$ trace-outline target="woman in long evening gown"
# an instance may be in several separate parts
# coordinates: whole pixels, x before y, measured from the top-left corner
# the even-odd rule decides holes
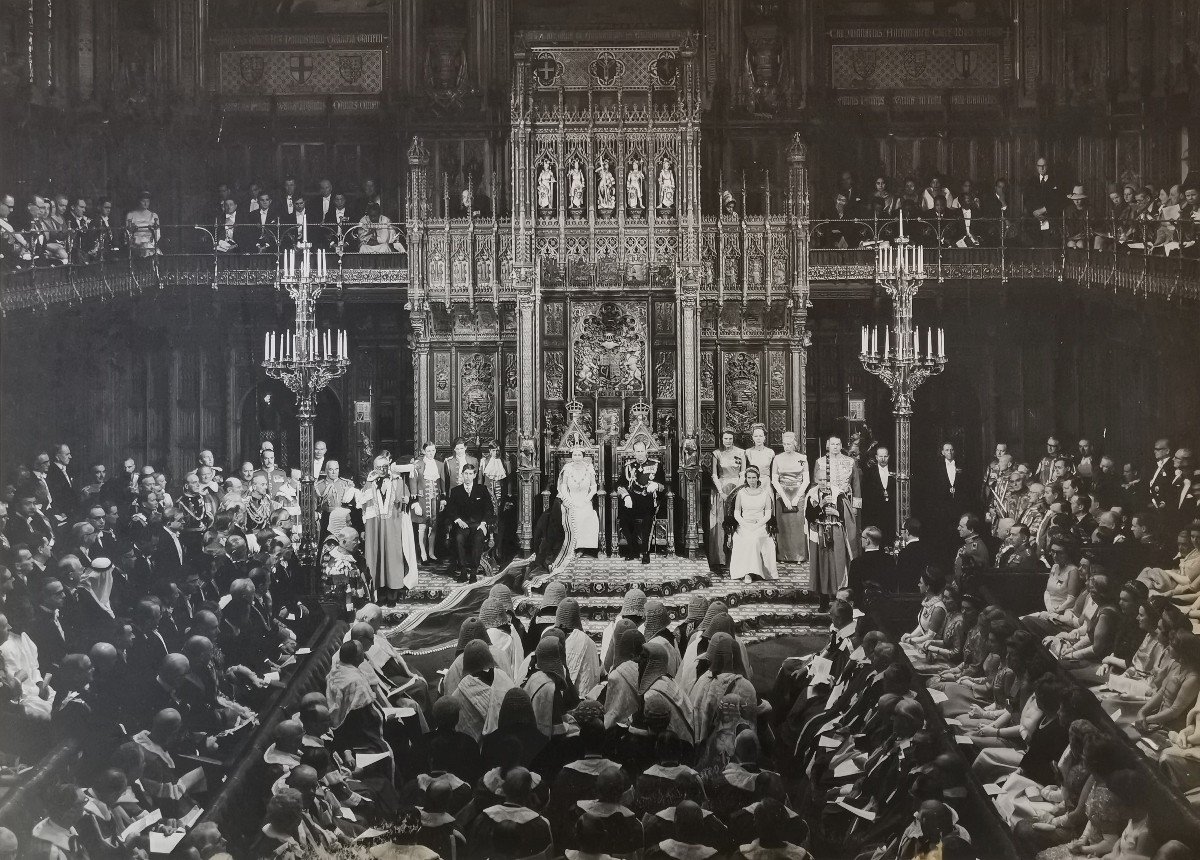
[[[594,466],[585,456],[582,448],[574,447],[570,461],[562,468],[558,482],[558,495],[562,502],[563,515],[569,528],[568,532],[573,540],[575,549],[597,549],[599,545],[599,519],[593,503],[597,490]]]
[[[790,431],[782,436],[783,451],[775,456],[772,462],[771,482],[776,494],[775,516],[778,530],[777,541],[778,561],[783,562],[802,562],[808,559],[807,532],[804,511],[804,502],[809,483],[809,468],[806,456],[797,450],[796,434]]]
[[[733,493],[743,484],[746,465],[745,451],[734,444],[735,435],[731,429],[722,432],[722,448],[713,452],[712,474],[713,488],[710,492],[708,551],[709,562],[712,567],[721,567],[726,561],[726,541],[725,520],[729,514]]]
[[[421,561],[437,560],[434,550],[437,532],[437,520],[445,493],[442,479],[444,462],[436,458],[436,443],[426,442],[422,448],[422,456],[412,464],[412,482],[414,501],[412,512],[412,521],[417,524],[417,542]]]
[[[755,578],[773,580],[777,578],[775,541],[767,529],[773,517],[774,501],[770,488],[760,483],[760,474],[757,467],[751,466],[746,469],[746,485],[738,490],[734,500],[733,518],[736,523],[736,530],[733,535],[730,562],[730,579],[751,581]]]
[[[770,476],[775,453],[773,449],[766,446],[766,427],[761,423],[754,423],[751,427],[752,446],[745,451],[747,464],[756,466],[762,476]]]

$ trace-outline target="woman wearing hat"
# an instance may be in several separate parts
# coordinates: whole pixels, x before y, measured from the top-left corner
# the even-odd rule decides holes
[[[1069,205],[1064,213],[1064,222],[1067,247],[1075,249],[1087,249],[1092,232],[1089,219],[1088,198],[1083,185],[1076,185],[1068,196]]]

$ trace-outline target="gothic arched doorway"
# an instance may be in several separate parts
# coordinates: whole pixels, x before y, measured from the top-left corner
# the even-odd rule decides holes
[[[277,463],[286,468],[299,468],[299,429],[295,396],[280,382],[273,380],[259,382],[243,399],[239,416],[241,429],[239,447],[241,461],[249,460],[257,465],[259,451],[263,441],[270,441],[275,445]],[[325,388],[317,397],[313,440],[327,442],[330,459],[345,457],[344,420],[342,404],[334,391]]]

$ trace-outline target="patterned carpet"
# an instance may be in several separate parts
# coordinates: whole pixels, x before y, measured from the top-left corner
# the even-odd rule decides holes
[[[598,640],[604,627],[618,613],[624,592],[634,585],[665,602],[672,620],[684,617],[690,595],[698,592],[710,599],[720,599],[728,604],[740,636],[748,645],[787,636],[819,636],[828,628],[828,615],[818,612],[816,599],[809,591],[808,567],[804,564],[781,565],[777,581],[747,583],[731,581],[725,574],[713,574],[704,559],[694,560],[676,556],[655,556],[649,566],[615,557],[577,558],[558,573],[525,581],[518,561],[497,575],[468,586],[457,584],[440,569],[422,569],[418,585],[405,599],[387,611],[389,639],[406,654],[430,656],[435,663],[448,663],[461,621],[476,611],[493,583],[500,581],[520,586],[525,596],[517,598],[518,613],[533,601],[551,578],[565,582],[572,597],[579,601],[587,631]]]

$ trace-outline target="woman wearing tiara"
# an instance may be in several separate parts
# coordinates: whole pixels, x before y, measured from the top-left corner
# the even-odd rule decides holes
[[[598,492],[593,463],[586,458],[583,448],[576,446],[572,448],[571,458],[563,467],[559,476],[557,488],[569,534],[576,550],[597,550],[599,545],[599,519],[592,501]]]
[[[773,579],[777,579],[776,558],[777,551],[773,536],[774,500],[770,488],[762,483],[759,468],[752,465],[747,468],[745,475],[745,485],[736,491],[733,502],[732,547],[730,557],[730,577],[734,580]]]
[[[744,473],[747,465],[745,451],[735,445],[735,435],[732,429],[725,429],[721,435],[722,444],[720,449],[713,452],[712,461],[712,471],[713,489],[710,494],[709,537],[708,555],[710,567],[722,567],[726,562],[726,548],[728,536],[725,529],[725,521],[730,514],[733,494],[744,483]]]

